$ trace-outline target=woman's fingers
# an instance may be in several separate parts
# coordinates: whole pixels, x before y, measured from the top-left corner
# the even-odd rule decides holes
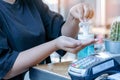
[[[80,21],[84,19],[84,10],[82,4],[77,6],[80,6],[78,7],[77,8],[77,14]]]
[[[88,19],[89,16],[91,11],[90,10],[88,5],[84,5],[83,9],[84,7],[84,18]]]
[[[65,50],[69,52],[76,53],[80,50],[89,45],[94,43],[98,41],[99,40],[92,39],[94,40],[84,40],[84,42],[82,42],[79,40],[74,39],[70,37],[63,36],[59,37],[57,40],[56,38],[55,44],[56,42],[56,46],[58,49],[62,49]]]
[[[69,37],[65,39],[65,45],[66,43],[65,47],[68,48],[74,48],[80,45],[81,43],[81,41],[76,40],[72,38]]]
[[[76,53],[87,46],[91,44],[93,44],[97,42],[99,40],[89,40],[91,41],[87,41],[78,45],[77,47],[72,48],[68,47],[70,48],[66,47],[65,50],[71,52],[72,53]]]
[[[93,44],[97,41],[94,39],[90,40],[88,42],[88,40],[82,43],[83,46],[87,46],[88,45]]]
[[[91,10],[88,17],[86,18],[90,19],[94,16],[94,12],[95,11]]]
[[[81,5],[77,5],[73,7],[70,9],[70,13],[74,18],[79,20],[83,20],[84,14],[84,12],[82,4]]]
[[[93,17],[94,13],[93,9],[89,4],[85,3],[81,3],[75,6],[70,9],[70,13],[75,19],[79,19],[81,22],[81,20],[90,19]]]
[[[91,19],[94,15],[94,11],[92,7],[88,4],[84,4],[84,18],[89,19]]]

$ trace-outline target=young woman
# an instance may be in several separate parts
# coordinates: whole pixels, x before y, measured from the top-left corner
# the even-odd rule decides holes
[[[58,51],[61,56],[65,53],[64,51],[69,51],[70,52],[75,53],[80,50],[86,46],[95,42],[95,40],[91,40],[91,41],[84,43],[82,43],[78,40],[72,38],[75,38],[77,34],[79,29],[78,24],[81,20],[93,18],[93,11],[91,7],[87,4],[83,4],[83,3],[77,5],[72,8],[71,9],[68,15],[66,22],[64,22],[62,16],[49,10],[49,8],[41,1],[43,0],[0,0],[0,80],[2,79],[19,80],[23,80],[24,76],[24,72],[34,65],[40,62],[46,58],[53,52],[61,49],[62,51]]]

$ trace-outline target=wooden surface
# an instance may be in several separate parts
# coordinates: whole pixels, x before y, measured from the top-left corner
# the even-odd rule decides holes
[[[30,80],[71,80],[69,75],[68,74],[68,68],[71,63],[72,62],[63,62],[61,63],[57,63],[51,64],[53,63],[44,65],[38,65],[32,69],[31,68],[30,75]],[[103,79],[103,76],[101,76],[96,79],[94,80],[99,80]],[[51,74],[52,74],[54,75],[50,75],[50,73],[48,75],[48,71],[49,72],[53,72]],[[60,75],[60,76],[57,76],[53,74],[54,73]],[[60,77],[61,75],[63,77]]]
[[[42,65],[37,65],[36,68],[38,68],[52,72],[53,72],[60,75],[70,78],[70,76],[68,74],[68,68],[71,63],[72,62],[63,62],[61,63],[54,63],[53,65],[53,63]]]

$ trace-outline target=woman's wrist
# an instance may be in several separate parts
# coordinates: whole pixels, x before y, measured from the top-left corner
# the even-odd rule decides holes
[[[59,38],[55,39],[52,41],[53,45],[55,51],[59,50],[58,43],[59,43],[57,39]]]
[[[75,38],[77,35],[79,31],[79,25],[78,27],[79,21],[79,20],[75,18],[69,13],[68,17],[64,25],[63,26],[61,32],[62,30],[62,35],[71,37]]]
[[[74,18],[70,12],[66,21],[67,24],[70,25],[74,26],[78,26],[79,22],[80,22],[79,19]]]

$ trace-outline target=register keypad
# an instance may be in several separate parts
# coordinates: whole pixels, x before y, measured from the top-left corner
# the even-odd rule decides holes
[[[83,69],[95,63],[100,61],[101,59],[100,58],[91,56],[92,57],[87,57],[76,62],[72,64],[72,67],[74,67],[78,69]]]

